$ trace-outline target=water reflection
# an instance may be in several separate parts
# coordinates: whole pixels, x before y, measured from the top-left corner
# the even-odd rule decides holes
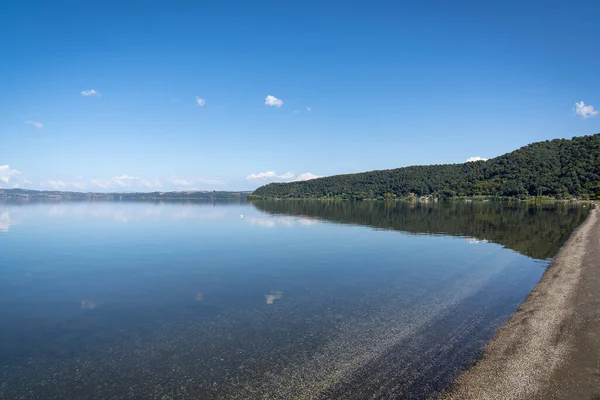
[[[467,243],[472,244],[485,243],[489,242],[486,240],[481,240],[476,238],[468,237],[467,238]]]
[[[276,226],[276,220],[273,218],[248,217],[244,219],[248,224],[271,228]]]
[[[417,234],[438,234],[468,237],[468,243],[477,243],[481,241],[490,241],[537,259],[547,259],[553,257],[557,250],[568,238],[573,229],[583,221],[590,209],[576,205],[562,203],[537,205],[525,203],[473,202],[410,203],[406,202],[377,202],[289,201],[264,200],[251,202],[260,210],[278,216],[293,216],[310,221],[317,219],[346,224],[356,224]]]
[[[200,204],[200,206],[175,204],[162,204],[158,206],[153,204],[137,203],[127,203],[108,202],[104,203],[61,203],[53,205],[48,212],[49,216],[58,217],[71,217],[109,219],[123,223],[140,220],[158,220],[162,219],[179,220],[188,220],[192,219],[213,220],[225,218],[229,215],[226,208],[220,207],[215,208],[209,204]]]
[[[315,219],[311,218],[301,217],[294,217],[278,216],[264,217],[258,216],[260,217],[249,217],[245,218],[245,221],[250,224],[269,228],[273,228],[277,226],[293,227],[297,224],[304,226],[310,226],[318,223],[319,221]]]
[[[205,202],[186,203],[170,202],[159,203],[106,201],[94,203],[90,202],[32,203],[34,204],[6,203],[12,214],[21,215],[27,218],[35,217],[68,218],[82,220],[94,219],[103,220],[110,220],[123,223],[138,221],[148,221],[171,220],[175,221],[194,220],[212,221],[238,218],[249,224],[267,228],[282,227],[307,226],[318,224],[320,220],[315,218],[302,216],[283,216],[258,213],[246,216],[237,214],[240,204],[223,202],[214,204]],[[9,210],[2,210],[0,214],[0,232],[7,232],[14,221],[10,217]],[[246,203],[241,207],[249,207]]]
[[[228,218],[234,215],[227,207],[228,203],[221,203],[215,204],[203,202],[187,203],[168,202],[164,203],[126,202],[112,202],[108,201],[95,203],[88,202],[36,203],[31,204],[7,203],[10,208],[12,214],[23,215],[28,218],[34,215],[37,217],[68,218],[81,220],[96,219],[110,220],[124,223],[136,221],[181,220],[216,220]],[[1,211],[0,216],[0,231],[7,231],[10,225],[14,224],[9,215],[8,211]],[[239,203],[233,204],[239,206]]]
[[[12,224],[13,223],[10,218],[8,211],[3,211],[1,212],[0,213],[0,232],[8,232],[9,228]]]
[[[266,294],[265,296],[266,302],[267,305],[273,304],[275,300],[278,300],[282,298],[283,292],[281,291],[275,291],[270,294]]]
[[[449,384],[458,372],[475,358],[483,345],[536,284],[548,262],[534,260],[484,241],[489,240],[545,258],[584,214],[575,209],[494,206],[436,205],[385,203],[331,203],[303,201],[247,204],[175,203],[50,203],[0,208],[1,221],[18,221],[9,234],[0,236],[0,399],[128,398],[133,399],[350,399],[381,398],[392,392],[399,398],[430,398]],[[350,227],[342,224],[355,224],[413,233],[409,235]]]
[[[81,308],[86,309],[94,309],[97,307],[97,303],[95,301],[89,300],[82,300],[81,303]]]

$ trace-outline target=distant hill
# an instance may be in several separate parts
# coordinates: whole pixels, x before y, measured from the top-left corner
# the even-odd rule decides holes
[[[251,192],[205,191],[160,192],[136,193],[90,193],[61,191],[43,191],[20,189],[0,189],[0,200],[101,200],[130,200],[128,201],[143,200],[151,201],[160,200],[203,200],[210,201],[219,200],[246,199]]]
[[[302,182],[280,183],[272,183],[258,188],[252,195],[256,198],[331,198],[354,199],[382,199],[392,197],[427,196],[432,195],[438,197],[473,196],[505,196],[522,198],[531,196],[574,197],[600,199],[600,134],[596,134],[569,139],[558,139],[530,144],[512,152],[489,160],[455,164],[404,167],[390,170],[380,170],[361,173],[331,176]]]

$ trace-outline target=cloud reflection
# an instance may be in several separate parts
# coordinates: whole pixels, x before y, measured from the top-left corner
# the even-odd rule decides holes
[[[489,241],[487,240],[482,240],[475,238],[471,237],[467,237],[466,239],[469,244],[487,243]]]
[[[97,303],[95,301],[87,300],[82,300],[81,303],[81,308],[86,309],[94,309],[97,307]]]
[[[275,227],[276,225],[275,219],[273,218],[250,217],[246,217],[245,220],[246,222],[252,224],[250,225],[255,225],[265,227]]]
[[[271,305],[269,304],[273,304],[275,300],[281,299],[283,292],[281,291],[276,291],[265,295],[266,304]]]
[[[293,227],[297,224],[304,226],[310,226],[321,222],[317,219],[302,217],[280,216],[268,217],[244,217],[245,221],[253,225],[270,228],[277,227],[275,226]]]
[[[67,202],[63,203],[45,204],[41,206],[10,208],[10,216],[8,210],[0,211],[0,232],[7,232],[14,223],[15,212],[19,217],[33,218],[73,219],[78,220],[93,219],[110,220],[125,223],[137,221],[159,221],[163,220],[180,221],[215,221],[231,219],[242,220],[249,224],[267,228],[284,227],[290,228],[299,226],[303,227],[317,224],[322,221],[316,218],[285,215],[272,216],[253,212],[252,208],[244,209],[255,215],[242,215],[240,219],[239,207],[207,204],[131,203],[121,202],[98,202],[88,203]]]
[[[13,222],[10,218],[8,211],[2,211],[0,214],[0,232],[7,232],[9,231],[9,227],[13,224]]]
[[[72,203],[67,203],[63,204],[56,204],[49,208],[46,215],[52,217],[92,218],[107,219],[125,223],[132,221],[157,220],[212,220],[225,219],[230,215],[229,211],[224,207],[218,207],[198,205],[178,205],[150,204],[146,205],[138,204],[106,203],[82,204]]]
[[[316,224],[318,224],[320,221],[316,219],[312,218],[302,217],[300,217],[296,219],[300,224],[306,226],[310,226]]]

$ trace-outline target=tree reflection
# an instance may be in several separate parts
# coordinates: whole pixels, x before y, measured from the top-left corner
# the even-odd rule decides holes
[[[454,201],[434,203],[406,202],[379,202],[373,201],[353,202],[349,201],[287,200],[256,200],[251,203],[262,211],[277,215],[289,215],[313,218],[339,223],[362,225],[417,234],[440,234],[467,237],[496,243],[533,258],[540,259],[552,258],[574,230],[587,216],[589,209],[576,205],[561,203],[536,205],[525,203],[475,202],[464,202]]]

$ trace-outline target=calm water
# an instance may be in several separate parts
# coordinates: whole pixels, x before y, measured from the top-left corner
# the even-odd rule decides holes
[[[487,341],[536,284],[552,256],[586,214],[586,209],[564,206],[531,206],[482,203],[421,204],[368,202],[358,203],[303,202],[260,202],[253,204],[87,203],[0,204],[0,399],[361,399],[426,398],[446,389],[456,375],[473,361]]]

